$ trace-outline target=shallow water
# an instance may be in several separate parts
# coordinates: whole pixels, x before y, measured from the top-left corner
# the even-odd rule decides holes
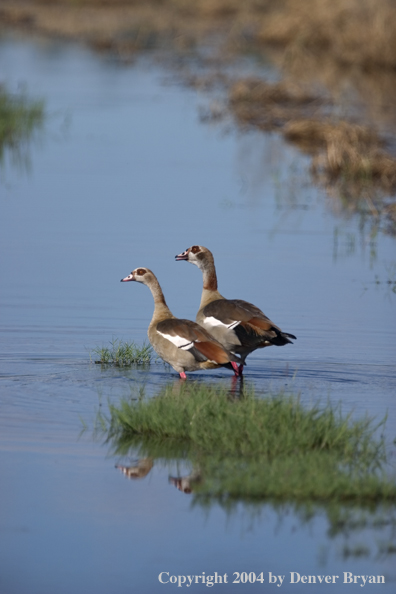
[[[253,301],[283,329],[299,337],[294,345],[255,352],[248,360],[246,379],[262,394],[283,390],[300,394],[305,403],[330,400],[356,415],[387,416],[386,435],[391,442],[396,434],[395,294],[386,282],[395,275],[395,239],[380,233],[374,236],[358,217],[342,215],[309,181],[307,160],[276,136],[238,133],[199,123],[199,107],[210,99],[173,84],[164,84],[165,73],[146,57],[127,67],[111,57],[100,57],[79,46],[4,36],[0,41],[0,73],[10,91],[25,86],[29,96],[44,98],[48,115],[44,129],[29,146],[30,170],[18,168],[7,157],[1,171],[1,331],[0,336],[1,388],[0,449],[2,504],[0,513],[1,593],[157,592],[178,587],[157,581],[161,571],[174,575],[226,573],[264,571],[265,583],[222,585],[223,591],[268,588],[268,572],[285,575],[282,591],[306,591],[304,584],[290,584],[290,573],[340,575],[333,592],[361,588],[341,581],[343,573],[386,575],[379,591],[392,592],[395,584],[394,553],[383,553],[380,545],[393,539],[392,526],[379,524],[335,532],[326,509],[316,509],[309,520],[295,510],[239,503],[231,510],[214,503],[207,507],[168,484],[168,477],[189,473],[186,467],[158,462],[143,480],[127,481],[114,466],[121,461],[92,432],[97,412],[143,385],[153,395],[166,383],[178,382],[176,375],[161,364],[124,370],[99,367],[90,361],[89,350],[118,338],[143,342],[152,312],[152,300],[147,288],[118,282],[136,266],[149,266],[158,276],[170,307],[178,317],[194,318],[200,300],[201,278],[197,268],[173,261],[175,255],[194,243],[205,245],[215,253],[220,290],[225,296]],[[200,381],[232,385],[229,371],[193,374]]]

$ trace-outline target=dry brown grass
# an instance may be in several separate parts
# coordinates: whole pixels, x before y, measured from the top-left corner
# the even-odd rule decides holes
[[[306,50],[324,53],[339,63],[352,65],[362,68],[396,68],[396,29],[395,6],[392,0],[287,0],[194,0],[90,0],[1,0],[0,20],[27,26],[51,33],[75,36],[105,37],[112,46],[117,44],[117,34],[130,28],[135,29],[143,21],[146,28],[159,34],[165,31],[176,40],[181,36],[194,37],[214,28],[220,29],[233,44],[277,44],[293,55]]]
[[[257,37],[261,42],[279,44],[283,46],[293,47],[294,51],[308,49],[315,52],[324,52],[338,62],[363,68],[383,67],[384,68],[396,68],[396,8],[393,0],[305,0],[297,2],[293,0],[285,0],[268,14],[260,26]]]
[[[260,79],[250,78],[236,81],[230,88],[229,95],[230,107],[239,124],[251,125],[267,131],[279,129],[293,119],[311,115],[323,107],[325,100],[307,88],[286,80],[272,84]]]
[[[341,201],[343,210],[350,212],[367,212],[377,221],[383,221],[383,228],[393,235],[396,231],[396,203],[384,195],[396,193],[396,159],[385,151],[383,140],[372,129],[343,121],[335,122],[316,120],[299,120],[287,123],[283,131],[286,138],[312,153],[313,156],[311,170],[315,181],[326,188],[330,196]]]
[[[253,127],[268,131],[277,130],[289,141],[298,145],[300,149],[312,156],[312,164],[311,168],[314,179],[328,190],[330,194],[337,193],[350,200],[348,207],[351,211],[360,209],[362,200],[368,207],[370,214],[388,219],[393,230],[396,222],[396,208],[393,201],[386,201],[384,196],[394,194],[396,190],[396,158],[388,151],[384,140],[373,128],[333,117],[329,111],[330,103],[303,86],[287,81],[271,84],[264,81],[250,78],[245,80],[240,80],[231,86],[229,94],[229,107],[239,125],[243,127]]]
[[[205,34],[208,28],[205,22],[194,23],[189,16],[179,10],[175,11],[170,0],[166,2],[151,0],[146,2],[118,1],[109,3],[105,0],[44,0],[29,2],[22,0],[2,0],[0,7],[0,23],[47,35],[85,41],[99,49],[110,49],[122,55],[133,56],[134,52],[154,47],[162,48],[170,46],[183,49],[194,43]]]
[[[376,132],[369,128],[344,121],[335,122],[316,120],[298,120],[287,123],[283,131],[285,138],[311,149],[315,156],[313,165],[316,170],[322,170],[331,180],[341,177],[352,184],[377,185],[388,194],[396,191],[396,160],[386,153],[383,142]]]

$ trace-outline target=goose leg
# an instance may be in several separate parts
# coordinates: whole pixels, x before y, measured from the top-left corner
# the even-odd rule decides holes
[[[232,361],[231,364],[234,370],[234,373],[237,378],[240,375],[239,370],[238,364],[236,362]]]
[[[180,373],[180,378],[184,380],[186,380],[186,374],[183,372]]]
[[[242,364],[239,365],[235,362],[231,362],[232,368],[233,366],[235,376],[237,377],[241,377],[243,374],[243,369],[244,365]]]

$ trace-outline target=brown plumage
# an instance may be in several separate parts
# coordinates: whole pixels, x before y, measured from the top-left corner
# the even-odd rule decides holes
[[[202,246],[193,246],[177,256],[176,261],[185,260],[198,266],[203,274],[203,288],[200,306],[196,318],[196,322],[209,331],[227,350],[237,354],[241,357],[242,363],[239,367],[239,372],[241,376],[246,357],[254,350],[272,345],[281,346],[292,343],[292,339],[297,339],[294,335],[284,332],[267,317],[261,310],[251,303],[237,299],[230,300],[226,299],[218,292],[217,277],[212,253],[206,248]]]
[[[185,372],[201,369],[210,369],[222,366],[233,366],[234,370],[240,360],[236,355],[230,352],[215,339],[211,335],[206,329],[189,320],[175,318],[166,304],[162,290],[155,275],[148,268],[137,268],[120,282],[137,281],[147,285],[152,293],[154,300],[154,313],[148,329],[148,336],[151,344],[159,356],[168,363],[180,374],[181,378],[186,379]]]

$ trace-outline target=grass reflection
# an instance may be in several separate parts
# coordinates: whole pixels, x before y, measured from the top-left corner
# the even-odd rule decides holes
[[[113,456],[118,457],[117,469],[131,480],[144,480],[155,466],[167,469],[169,484],[191,497],[191,507],[207,514],[218,506],[225,511],[228,518],[241,514],[251,530],[259,518],[275,516],[281,522],[292,513],[300,528],[325,516],[327,524],[327,538],[334,542],[336,554],[344,561],[361,558],[375,563],[395,554],[396,502],[396,486],[394,478],[385,472],[388,468],[386,445],[378,430],[370,419],[355,421],[329,406],[304,409],[298,398],[281,395],[258,399],[251,388],[232,384],[230,391],[223,387],[190,383],[175,382],[162,388],[157,396],[149,398],[140,393],[138,398],[121,400],[119,404],[111,406],[105,435]],[[325,555],[330,554],[326,544]]]
[[[257,399],[251,387],[244,388],[239,397],[224,388],[192,383],[165,386],[156,397],[122,401],[117,405],[110,405],[110,417],[106,436],[114,455],[148,459],[168,464],[178,461],[188,465],[189,471],[185,475],[171,478],[171,482],[181,490],[194,493],[201,503],[266,500],[280,502],[352,502],[367,505],[383,501],[396,501],[396,482],[388,473],[386,446],[383,437],[377,437],[382,424],[375,426],[370,418],[355,420],[330,405],[304,408],[298,397],[281,395]]]
[[[6,91],[6,89],[0,85],[0,164],[3,164],[7,153],[11,154],[11,160],[16,166],[27,168],[29,164],[27,149],[27,144],[35,130],[42,126],[44,119],[44,103],[41,101],[31,101],[24,94],[14,95]]]

